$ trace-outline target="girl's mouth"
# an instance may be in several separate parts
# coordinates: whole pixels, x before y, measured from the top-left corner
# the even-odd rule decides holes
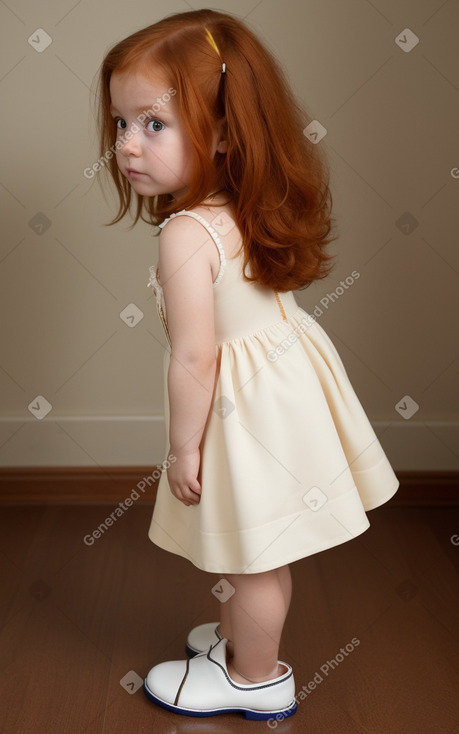
[[[132,169],[128,168],[126,171],[126,175],[131,178],[135,178],[140,177],[148,175],[143,173],[142,173],[134,169]]]

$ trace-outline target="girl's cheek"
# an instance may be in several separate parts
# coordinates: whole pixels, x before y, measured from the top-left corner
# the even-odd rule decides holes
[[[123,168],[122,167],[122,164],[123,158],[122,154],[120,150],[119,149],[116,153],[115,157],[116,163],[119,169]]]

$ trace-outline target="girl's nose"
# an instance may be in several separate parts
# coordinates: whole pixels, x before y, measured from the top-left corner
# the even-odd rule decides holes
[[[123,133],[120,139],[124,146],[121,149],[122,154],[126,156],[139,156],[141,152],[141,149],[139,137],[139,132],[138,128],[137,131],[131,127],[132,128],[127,128]]]

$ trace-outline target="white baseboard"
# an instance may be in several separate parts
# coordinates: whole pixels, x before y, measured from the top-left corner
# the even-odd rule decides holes
[[[165,458],[166,440],[163,416],[139,416],[45,417],[42,421],[28,417],[0,418],[0,467],[67,466],[151,466],[161,462]],[[392,422],[376,421],[371,423],[395,471],[459,471],[459,422],[432,421],[428,422],[405,421],[401,419]]]

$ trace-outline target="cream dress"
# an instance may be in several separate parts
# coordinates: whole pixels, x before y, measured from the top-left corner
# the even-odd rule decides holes
[[[390,500],[400,484],[354,391],[337,350],[321,326],[297,304],[293,292],[278,293],[266,287],[245,281],[242,276],[242,255],[227,260],[218,231],[196,212],[183,210],[163,221],[161,228],[174,216],[192,216],[206,228],[220,253],[220,270],[214,284],[214,299],[217,376],[213,398],[201,444],[200,480],[202,491],[200,504],[187,507],[170,493],[166,470],[161,475],[148,538],[164,549],[187,558],[200,569],[219,574],[265,572],[355,538],[370,526],[366,512]],[[151,266],[149,286],[153,287],[159,314],[169,343],[164,356],[164,396],[166,431],[169,436],[169,409],[167,387],[170,346],[164,300],[156,266]]]

